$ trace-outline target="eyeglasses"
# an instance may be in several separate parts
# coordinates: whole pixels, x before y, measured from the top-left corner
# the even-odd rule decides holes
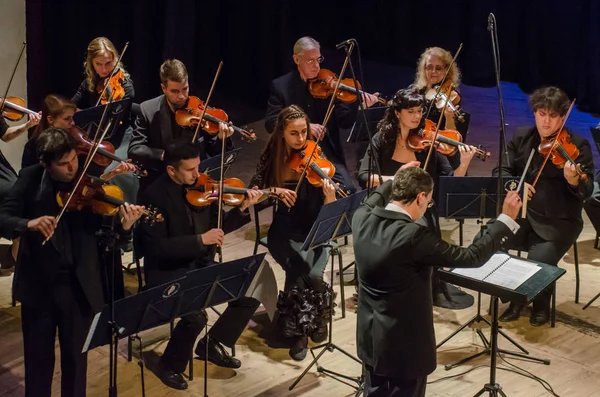
[[[428,71],[431,71],[436,70],[434,71],[440,72],[446,69],[446,67],[445,66],[437,65],[435,67],[432,65],[428,65],[424,68]]]
[[[320,56],[317,58],[312,58],[305,61],[306,64],[311,65],[315,64],[316,62],[320,64],[324,61],[324,56]]]

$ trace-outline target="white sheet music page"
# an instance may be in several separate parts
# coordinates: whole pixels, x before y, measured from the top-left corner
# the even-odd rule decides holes
[[[491,274],[495,270],[505,262],[510,259],[509,255],[501,253],[495,253],[485,264],[478,268],[456,268],[451,272],[458,274],[477,280],[483,280]]]
[[[541,269],[537,264],[514,258],[510,258],[509,260],[485,279],[486,282],[513,290],[517,289],[521,285]]]

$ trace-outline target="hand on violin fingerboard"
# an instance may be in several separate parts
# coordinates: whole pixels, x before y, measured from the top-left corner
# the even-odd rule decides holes
[[[137,205],[126,203],[119,207],[120,217],[121,223],[123,230],[127,231],[131,229],[137,220],[139,220],[144,213],[145,207]]]
[[[257,186],[254,186],[252,189],[248,189],[246,195],[247,196],[242,203],[240,207],[240,211],[244,211],[250,206],[256,204],[263,195],[263,192],[259,191]]]
[[[579,182],[579,175],[576,168],[581,166],[581,164],[577,164],[577,166],[571,162],[567,161],[563,169],[564,175],[565,178],[570,185],[575,187],[578,186]]]
[[[325,198],[323,203],[328,204],[334,201],[336,201],[336,190],[333,184],[330,183],[328,179],[323,179],[323,184],[322,188]]]
[[[380,94],[381,93],[377,92],[373,94],[365,93],[363,95],[362,107],[364,108],[368,108],[378,103],[378,98]]]
[[[231,122],[228,124],[220,121],[219,126],[218,138],[222,140],[224,139],[224,137],[228,138],[232,136],[234,132],[233,127],[231,127]]]

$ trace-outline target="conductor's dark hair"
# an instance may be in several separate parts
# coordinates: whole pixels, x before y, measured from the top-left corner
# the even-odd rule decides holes
[[[531,94],[529,102],[531,107],[534,112],[541,109],[545,109],[553,113],[557,113],[561,116],[565,116],[570,106],[570,100],[564,91],[557,87],[551,86],[538,89]]]
[[[61,158],[75,149],[76,143],[74,139],[66,130],[57,128],[49,128],[40,133],[37,143],[37,155],[39,160],[46,165],[50,165],[52,162],[60,160]]]
[[[395,201],[399,201],[405,204],[409,204],[413,202],[422,191],[427,195],[433,191],[434,183],[432,178],[428,172],[418,167],[406,167],[408,168],[398,170],[394,177],[392,188],[392,194],[391,199]]]
[[[164,159],[165,165],[171,165],[176,168],[178,167],[181,161],[195,158],[199,157],[199,152],[198,148],[196,144],[192,143],[187,139],[181,139],[172,142],[166,145],[164,155]]]

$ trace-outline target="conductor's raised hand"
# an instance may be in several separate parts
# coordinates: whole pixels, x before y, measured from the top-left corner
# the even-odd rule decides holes
[[[506,196],[503,204],[502,213],[508,216],[514,220],[518,217],[521,208],[523,203],[519,195],[516,191],[509,191]]]

